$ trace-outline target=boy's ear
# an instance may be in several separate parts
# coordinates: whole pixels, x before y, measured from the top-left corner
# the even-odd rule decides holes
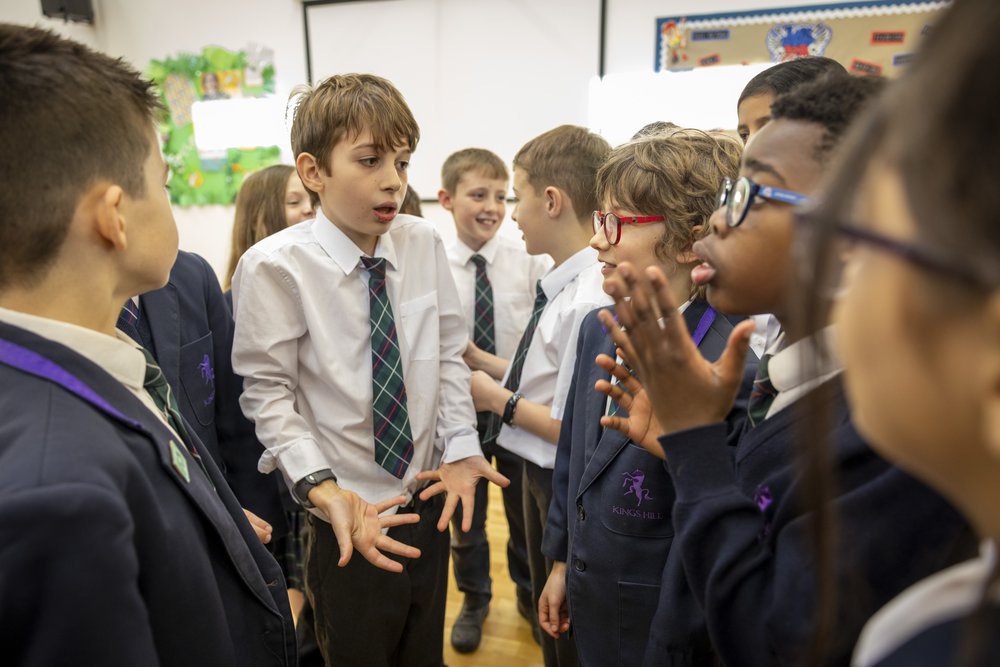
[[[299,154],[295,161],[298,174],[304,185],[307,189],[317,193],[322,191],[321,169],[316,158],[311,154],[303,152]]]
[[[547,186],[543,192],[544,197],[546,201],[546,211],[550,218],[557,218],[563,213],[563,208],[566,204],[564,195],[560,189],[553,186]]]
[[[453,202],[452,195],[448,191],[444,189],[440,189],[437,194],[439,202],[444,209],[450,211],[453,209]]]
[[[99,236],[106,240],[115,249],[121,251],[127,248],[128,220],[123,212],[124,192],[120,186],[102,182],[91,188],[81,201],[77,213],[93,217],[95,228]]]
[[[983,408],[984,422],[983,426],[985,441],[989,450],[995,458],[1000,459],[1000,290],[994,290],[993,294],[988,298],[987,305],[988,328],[989,332],[987,339],[989,347],[984,354],[986,358],[982,360],[982,366],[987,374],[985,385],[986,389]]]

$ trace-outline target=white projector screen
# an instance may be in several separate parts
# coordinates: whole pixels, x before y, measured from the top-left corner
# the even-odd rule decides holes
[[[422,198],[434,198],[440,186],[440,167],[447,156],[458,149],[476,146],[495,151],[508,166],[517,150],[529,139],[562,123],[588,125],[588,89],[598,72],[600,0],[373,0],[308,7],[309,47],[314,83],[336,73],[361,72],[377,74],[391,80],[405,96],[421,128],[421,139],[411,164],[410,183]]]

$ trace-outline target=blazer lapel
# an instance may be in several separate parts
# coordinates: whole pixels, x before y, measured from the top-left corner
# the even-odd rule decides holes
[[[171,386],[178,386],[180,369],[180,350],[181,328],[177,288],[173,282],[169,282],[165,287],[140,296],[140,305],[149,325],[157,362]]]
[[[611,375],[593,363],[587,381],[590,392],[586,405],[585,423],[586,431],[584,440],[585,450],[585,467],[578,490],[578,496],[582,494],[591,483],[600,475],[603,470],[617,455],[628,442],[628,437],[615,429],[607,429],[600,425],[600,419],[606,414],[607,404],[607,397],[592,388],[598,379],[609,380]],[[591,359],[602,353],[615,358],[615,344],[606,336],[602,336],[600,344],[593,347],[588,351],[582,351],[581,355],[585,354]]]

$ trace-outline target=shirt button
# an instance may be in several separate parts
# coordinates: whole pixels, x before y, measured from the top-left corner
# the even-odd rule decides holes
[[[577,506],[577,516],[580,521],[584,521],[586,517],[586,513],[581,502]]]
[[[579,559],[574,559],[574,567],[577,571],[582,572],[586,570],[586,566],[585,562]]]

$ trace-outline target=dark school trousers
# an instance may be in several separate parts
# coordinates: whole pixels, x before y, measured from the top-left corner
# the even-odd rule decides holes
[[[444,618],[448,579],[449,536],[447,531],[439,532],[436,526],[444,504],[444,493],[424,502],[416,498],[399,512],[419,514],[419,523],[392,527],[388,533],[390,537],[421,550],[420,558],[408,559],[384,552],[389,557],[403,564],[403,572],[398,574],[376,568],[355,551],[346,567],[338,567],[340,552],[333,530],[327,523],[310,515],[312,525],[305,563],[307,594],[313,607],[316,638],[326,663],[340,667],[442,667]]]
[[[531,574],[533,603],[536,611],[541,594],[554,563],[541,552],[542,539],[552,495],[552,470],[543,468],[525,460],[522,480],[523,488],[523,501],[529,565]],[[559,640],[554,640],[547,633],[542,632],[542,648],[545,667],[578,667],[579,661],[574,643],[568,633],[561,634]]]
[[[461,503],[454,514],[451,535],[451,551],[454,576],[458,589],[465,594],[474,594],[491,598],[490,555],[486,524],[488,505],[488,481],[482,480],[477,484],[471,530],[467,533],[461,532],[462,510]],[[527,554],[522,501],[522,483],[523,459],[495,444],[482,448],[487,461],[493,461],[498,471],[510,480],[510,485],[501,491],[510,536],[507,545],[508,572],[516,587],[518,597],[526,601],[530,598],[531,584]],[[483,437],[482,419],[479,431],[481,442]]]

